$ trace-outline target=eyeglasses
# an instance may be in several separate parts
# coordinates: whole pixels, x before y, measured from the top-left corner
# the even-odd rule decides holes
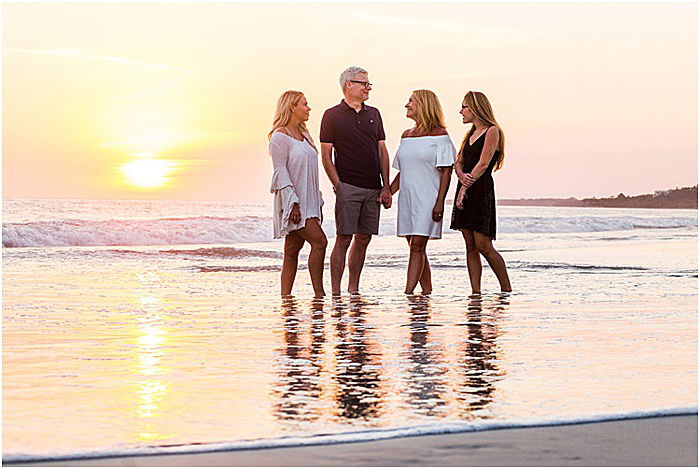
[[[365,88],[369,88],[372,87],[372,83],[366,82],[365,81],[349,80],[350,82],[360,84],[364,86]]]

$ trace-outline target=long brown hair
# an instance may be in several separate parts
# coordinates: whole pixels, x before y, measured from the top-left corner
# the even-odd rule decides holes
[[[475,116],[480,120],[488,124],[497,128],[499,133],[499,139],[497,149],[499,156],[494,168],[494,172],[502,168],[505,154],[504,147],[504,143],[505,137],[502,129],[496,120],[490,103],[488,99],[482,92],[476,91],[468,91],[463,100]],[[468,131],[463,140],[458,155],[458,161],[461,161],[465,145],[476,130],[476,126],[472,125],[471,129]]]
[[[435,93],[429,90],[415,90],[412,94],[418,106],[416,118],[416,127],[421,130],[427,133],[436,128],[445,128],[445,121],[443,111],[439,101]]]
[[[272,129],[268,135],[268,140],[277,129],[285,127],[291,119],[292,115],[292,109],[297,106],[304,95],[302,92],[290,90],[283,93],[278,100],[273,122]],[[312,147],[316,148],[312,138],[304,122],[300,122],[298,129],[300,133],[309,143]]]

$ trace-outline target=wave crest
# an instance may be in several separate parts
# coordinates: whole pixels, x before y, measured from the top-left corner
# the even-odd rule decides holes
[[[128,220],[105,220],[99,221],[79,220],[46,221],[27,223],[4,223],[2,236],[4,248],[28,247],[107,246],[142,246],[208,244],[225,244],[270,241],[272,237],[272,219],[268,216],[245,215],[231,218],[205,216],[201,217]],[[499,217],[499,233],[567,233],[625,231],[653,229],[697,228],[697,217],[642,217],[628,216],[612,217],[590,216],[549,217],[521,216]],[[381,235],[394,235],[396,220],[392,213],[382,216],[380,231]],[[324,229],[330,238],[334,235],[334,222],[330,219],[324,223]],[[218,255],[209,252],[202,255]],[[228,252],[222,257],[231,257]],[[444,231],[448,233],[449,229],[445,226]]]

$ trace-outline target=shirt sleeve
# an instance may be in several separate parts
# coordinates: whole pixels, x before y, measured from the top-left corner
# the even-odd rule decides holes
[[[320,138],[319,138],[322,143],[334,143],[334,132],[332,119],[327,110],[323,116],[321,123],[320,132]]]
[[[455,148],[450,138],[449,137],[443,141],[437,142],[436,155],[436,160],[435,167],[448,167],[454,165],[456,152]]]
[[[283,147],[274,141],[274,133],[269,144],[269,150],[273,164],[273,174],[270,188],[270,192],[274,193],[287,187],[294,189],[294,186],[287,168],[288,154],[288,148]],[[293,197],[298,202],[298,198],[295,192]]]
[[[381,115],[377,109],[378,125],[377,140],[379,141],[386,140],[386,138],[382,120]]]
[[[392,167],[400,171],[400,159],[399,157],[400,147],[399,145],[399,150],[397,150],[393,160]]]

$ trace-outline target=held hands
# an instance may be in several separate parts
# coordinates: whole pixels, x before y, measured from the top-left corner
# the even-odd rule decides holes
[[[294,203],[290,215],[290,221],[294,224],[298,224],[301,220],[301,215],[300,208],[298,203]]]
[[[476,180],[471,173],[464,173],[462,177],[464,178],[460,177],[460,182],[462,182],[462,185],[455,201],[455,205],[456,205],[458,209],[463,210],[463,201],[466,196],[467,189],[473,185]]]
[[[470,173],[462,173],[463,177],[459,178],[461,183],[468,189],[476,180],[472,174]]]
[[[465,207],[463,207],[463,202],[466,195],[467,190],[467,186],[463,185],[460,189],[456,198],[455,203],[456,207],[460,210],[461,210]]]
[[[382,188],[379,195],[377,199],[377,202],[379,202],[383,205],[385,209],[389,209],[392,205],[392,197],[390,189],[388,186]]]

